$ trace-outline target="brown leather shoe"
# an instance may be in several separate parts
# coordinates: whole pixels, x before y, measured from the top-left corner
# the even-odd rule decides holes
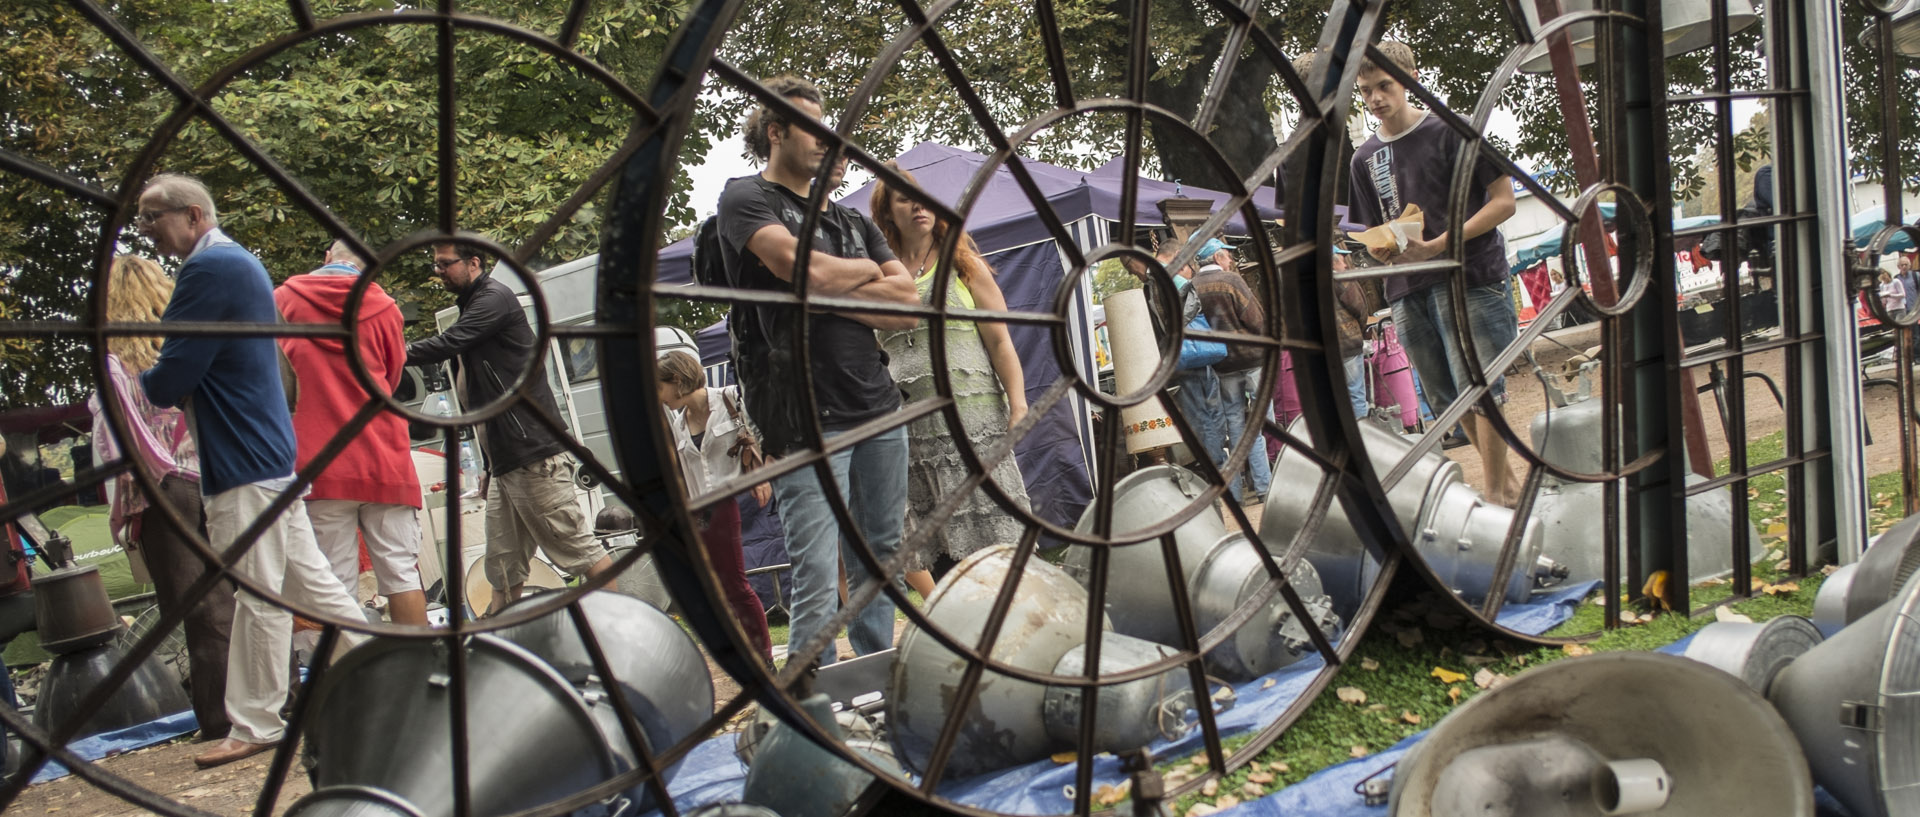
[[[255,743],[231,737],[227,737],[213,743],[208,750],[194,757],[194,763],[201,768],[210,768],[240,760],[275,748],[279,742]]]

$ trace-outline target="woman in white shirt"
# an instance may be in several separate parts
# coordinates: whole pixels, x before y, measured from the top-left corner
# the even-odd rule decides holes
[[[1904,314],[1911,294],[1907,292],[1901,280],[1883,269],[1878,276],[1879,284],[1877,292],[1886,313],[1893,318],[1899,318]]]
[[[685,352],[673,351],[659,359],[657,395],[668,411],[669,424],[675,437],[682,473],[690,496],[697,496],[744,473],[741,456],[758,457],[757,439],[748,424],[737,386],[709,390],[700,363]],[[771,641],[762,604],[748,582],[745,571],[738,496],[718,503],[698,516],[702,538],[730,608],[764,661],[771,662]],[[771,496],[770,484],[761,483],[749,491],[763,507]]]

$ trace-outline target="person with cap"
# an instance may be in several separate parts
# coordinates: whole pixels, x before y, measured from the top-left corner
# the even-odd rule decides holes
[[[1195,259],[1200,268],[1194,273],[1190,288],[1196,294],[1213,330],[1263,336],[1267,331],[1266,313],[1238,270],[1230,247],[1219,238],[1211,238],[1202,245]],[[1228,448],[1244,434],[1249,418],[1266,415],[1253,408],[1265,353],[1261,346],[1244,343],[1228,343],[1226,358],[1212,366],[1219,385],[1218,414],[1221,440],[1207,446],[1214,463],[1223,465]],[[1237,477],[1229,487],[1234,498],[1244,504],[1262,503],[1270,481],[1270,468],[1263,436],[1256,433],[1246,473],[1250,493]]]

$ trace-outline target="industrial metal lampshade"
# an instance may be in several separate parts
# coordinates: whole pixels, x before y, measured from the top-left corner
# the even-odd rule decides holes
[[[1665,56],[1672,57],[1710,46],[1713,37],[1711,5],[1715,0],[1662,0],[1662,19],[1664,28]],[[1577,64],[1584,66],[1595,62],[1598,45],[1595,24],[1588,22],[1574,25],[1568,31]],[[1740,31],[1760,21],[1749,0],[1725,0],[1728,34]],[[1547,44],[1543,38],[1527,55],[1519,70],[1527,72],[1547,72],[1552,68]],[[1520,4],[1530,30],[1538,32],[1543,26],[1535,0],[1521,0]],[[1596,4],[1591,0],[1561,0],[1562,14],[1593,10]]]
[[[1895,52],[1907,56],[1920,56],[1920,0],[1909,0],[1905,4],[1891,13],[1889,21],[1893,30]],[[1878,23],[1867,26],[1860,36],[1863,44],[1871,45],[1878,37]]]
[[[1757,693],[1727,674],[1679,657],[1647,653],[1612,653],[1553,663],[1529,671],[1457,708],[1399,761],[1391,783],[1390,813],[1396,817],[1565,817],[1655,813],[1672,817],[1715,817],[1738,814],[1813,814],[1814,803],[1806,756],[1785,722]]]
[[[1823,634],[1829,637],[1881,607],[1898,594],[1920,569],[1920,514],[1902,520],[1875,538],[1858,562],[1840,567],[1820,587],[1815,604],[1813,622]]]
[[[1256,545],[1241,532],[1228,533],[1216,509],[1202,509],[1173,531],[1181,569],[1199,633],[1209,634],[1264,587],[1269,577]],[[1105,608],[1116,632],[1164,644],[1181,642],[1180,617],[1173,601],[1167,565],[1158,542],[1152,540],[1110,548]],[[1211,671],[1227,680],[1247,680],[1295,662],[1311,652],[1310,636],[1278,593],[1271,595],[1254,616],[1205,656]],[[1112,532],[1117,536],[1148,529],[1187,505],[1204,491],[1207,483],[1187,468],[1157,465],[1130,474],[1114,486]],[[1333,639],[1340,622],[1312,564],[1302,559],[1289,569],[1288,579],[1323,632]],[[1072,548],[1063,566],[1085,585],[1091,583],[1091,548]],[[1086,510],[1076,530],[1091,532],[1101,511],[1097,503]],[[1358,574],[1363,554],[1354,551],[1348,572]]]
[[[911,622],[901,636],[887,696],[889,735],[904,767],[925,774],[949,712],[964,705],[965,718],[944,770],[949,777],[967,777],[1040,759],[1057,752],[1076,749],[1082,698],[1078,686],[1034,683],[987,669],[971,701],[957,700],[968,661]],[[1064,570],[1035,558],[1018,575],[1012,571],[1013,547],[999,544],[971,554],[942,579],[923,607],[927,619],[964,645],[978,643],[989,612],[1004,583],[1019,582],[990,655],[994,661],[1024,670],[1071,677],[1085,675],[1088,593]],[[1077,747],[1079,751],[1117,753],[1146,745],[1156,738],[1177,739],[1190,727],[1183,714],[1195,705],[1185,669],[1175,668],[1139,679],[1102,686],[1096,700],[1094,745]],[[1101,635],[1100,673],[1113,675],[1172,656],[1174,649],[1108,630]]]
[[[1813,777],[1857,817],[1895,817],[1920,813],[1920,582],[1909,582],[1898,597],[1849,625],[1778,672],[1766,694],[1796,734],[1812,765]]]

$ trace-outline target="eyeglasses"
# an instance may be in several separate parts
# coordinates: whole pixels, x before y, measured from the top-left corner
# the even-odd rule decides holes
[[[447,269],[455,265],[462,263],[468,259],[463,258],[454,258],[456,259],[446,260],[434,259],[431,261],[432,267],[436,272],[443,272]]]
[[[167,208],[158,210],[142,211],[137,214],[135,220],[141,226],[150,226],[166,214],[187,209],[192,205]]]

